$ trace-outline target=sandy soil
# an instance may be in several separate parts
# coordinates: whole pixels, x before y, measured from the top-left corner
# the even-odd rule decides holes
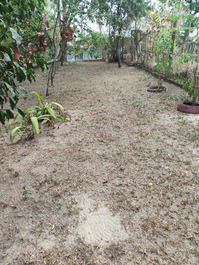
[[[199,230],[198,199],[199,137],[198,133],[199,117],[176,112],[176,104],[184,94],[180,88],[166,83],[167,91],[160,94],[146,93],[147,86],[157,82],[152,76],[136,68],[123,66],[120,70],[115,64],[98,63],[71,64],[59,69],[49,100],[55,100],[63,105],[72,117],[71,122],[56,124],[54,128],[48,128],[40,135],[34,139],[16,144],[8,144],[5,139],[0,139],[0,264],[5,265],[112,265],[199,265]],[[39,72],[37,82],[28,86],[30,91],[35,89],[44,95],[46,75]],[[33,104],[34,100],[31,98],[22,105]]]

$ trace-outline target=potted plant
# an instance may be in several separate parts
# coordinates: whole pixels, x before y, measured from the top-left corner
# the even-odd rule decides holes
[[[199,114],[199,57],[198,50],[195,54],[191,53],[182,53],[179,58],[178,61],[182,64],[188,65],[188,63],[194,65],[194,70],[193,68],[192,72],[187,70],[187,77],[180,81],[181,84],[183,89],[187,92],[187,96],[186,97],[182,102],[177,105],[177,110],[186,113]]]
[[[199,79],[198,66],[198,62],[192,76],[187,79],[182,81],[182,86],[185,90],[187,92],[188,96],[185,100],[177,105],[177,110],[186,113],[199,114]]]

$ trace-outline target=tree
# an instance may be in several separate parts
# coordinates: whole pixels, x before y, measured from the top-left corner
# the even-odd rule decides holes
[[[81,55],[85,52],[86,52],[95,57],[96,59],[99,58],[99,54],[102,53],[100,54],[104,53],[102,51],[106,50],[108,45],[108,36],[99,32],[89,30],[82,33],[79,33],[77,37],[68,48],[69,53],[74,55],[75,58],[77,55]]]
[[[146,13],[148,5],[148,1],[142,0],[134,1],[136,0],[108,0],[110,1],[102,0],[91,0],[91,7],[95,14],[95,18],[97,22],[102,24],[104,23],[108,26],[109,30],[109,39],[111,48],[110,53],[113,60],[118,62],[118,66],[121,67],[121,58],[120,54],[121,46],[121,39],[123,35],[129,26],[135,19],[139,19],[141,17]]]
[[[60,15],[59,24],[61,36],[60,47],[58,58],[61,62],[62,67],[65,60],[66,60],[67,48],[67,42],[72,40],[72,35],[73,31],[72,27],[77,24],[81,25],[81,27],[85,26],[84,21],[86,22],[87,11],[89,3],[89,1],[85,0],[84,1],[78,0],[54,0],[55,3],[59,2],[60,4]]]
[[[31,82],[34,78],[34,73],[33,64],[43,67],[45,62],[44,60],[43,53],[47,44],[45,37],[48,26],[48,19],[41,14],[44,12],[44,0],[26,0],[25,2],[21,0],[1,0],[0,5],[0,27],[1,31],[0,38],[0,113],[0,122],[4,124],[7,119],[14,118],[13,110],[16,106],[21,92],[25,97],[27,94],[24,88],[20,87],[18,84],[27,79]],[[6,106],[6,109],[3,107]]]
[[[192,14],[195,15],[199,13],[199,1],[197,0],[185,0],[186,4],[187,3]]]
[[[171,64],[173,55],[172,50],[173,44],[172,31],[164,28],[160,30],[155,40],[153,51],[155,58],[155,60],[156,64],[154,68],[158,71],[159,76],[158,81],[158,88],[160,88],[162,84],[161,79],[161,74],[166,74],[171,71]]]

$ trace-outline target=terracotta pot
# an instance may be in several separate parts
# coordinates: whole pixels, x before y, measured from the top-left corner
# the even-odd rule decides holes
[[[184,113],[197,114],[199,114],[199,104],[195,105],[194,106],[192,102],[182,102],[184,103],[179,103],[177,106],[177,110]]]
[[[157,87],[159,86],[153,86],[147,89],[148,92],[156,92],[154,93],[158,92],[161,92],[166,91],[166,88],[162,86]]]

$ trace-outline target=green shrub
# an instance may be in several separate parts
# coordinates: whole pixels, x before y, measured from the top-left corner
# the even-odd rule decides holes
[[[9,123],[8,127],[7,125],[7,130],[10,130],[14,125],[14,129],[11,130],[10,135],[10,139],[12,143],[14,139],[18,135],[20,139],[23,138],[31,138],[40,133],[41,126],[47,123],[51,123],[58,119],[59,120],[66,121],[67,118],[65,113],[64,112],[64,108],[59,103],[55,102],[44,102],[41,96],[36,92],[34,92],[34,94],[37,98],[39,102],[39,105],[36,105],[29,108],[25,109],[25,111],[18,109],[18,111],[21,117],[17,122],[17,117],[16,115],[13,123]]]

